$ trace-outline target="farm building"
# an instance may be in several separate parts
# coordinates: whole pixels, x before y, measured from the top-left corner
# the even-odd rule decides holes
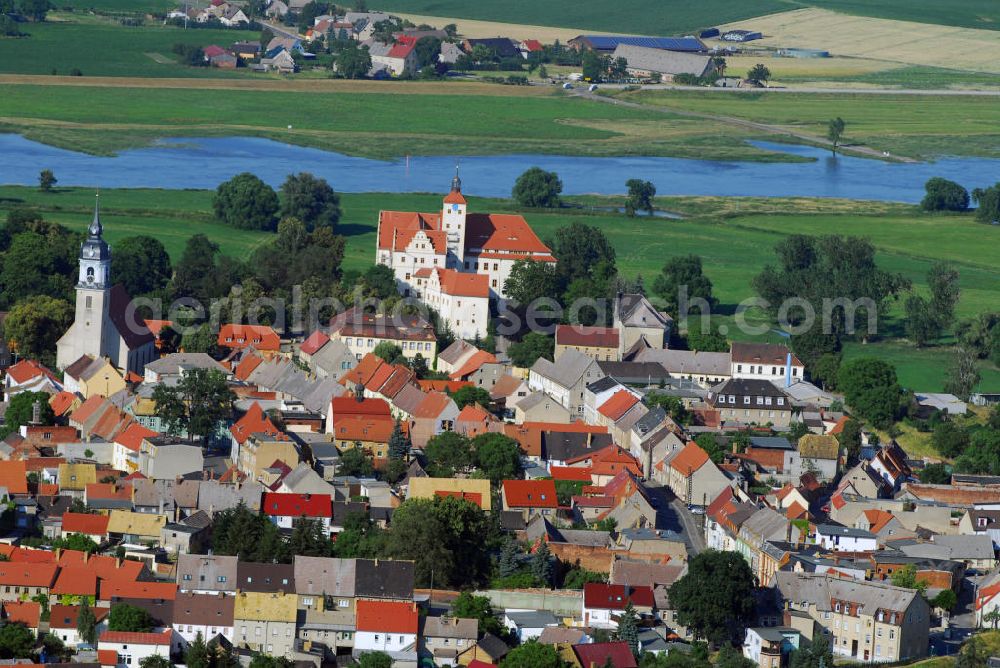
[[[701,31],[699,35],[700,38],[705,39],[714,38],[720,36],[720,31],[718,27],[713,27]]]
[[[722,40],[732,42],[747,42],[762,39],[763,37],[762,33],[755,31],[742,30],[738,29],[733,29],[722,33],[721,38]]]
[[[591,50],[608,55],[612,54],[619,45],[637,46],[654,49],[682,52],[697,53],[707,52],[708,48],[700,39],[692,37],[652,37],[630,36],[580,35],[566,42],[569,46],[579,51],[584,50]]]
[[[785,48],[776,50],[779,57],[802,58],[826,58],[830,57],[829,51],[817,49],[799,48]]]
[[[705,75],[713,69],[712,58],[707,55],[679,52],[621,44],[613,51],[613,58],[624,58],[627,63],[627,70],[630,75],[640,78],[648,78],[658,73],[664,80],[670,80],[676,75],[684,73],[700,77]]]

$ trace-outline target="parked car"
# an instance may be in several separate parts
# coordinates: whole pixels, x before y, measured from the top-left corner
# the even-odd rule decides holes
[[[575,88],[573,86],[573,85],[568,82],[563,84],[563,89],[567,89],[567,90]]]
[[[688,504],[688,509],[692,514],[697,515],[705,515],[705,508],[702,506],[697,506],[692,504]]]
[[[597,90],[598,89],[598,85],[596,84],[592,84],[588,87],[588,91],[591,92],[593,92]]]

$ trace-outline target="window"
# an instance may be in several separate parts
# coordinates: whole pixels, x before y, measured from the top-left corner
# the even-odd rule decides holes
[[[311,597],[303,597],[302,603],[306,606],[312,606],[314,603],[314,599]]]
[[[190,574],[184,574],[182,579],[186,581],[190,581],[192,578]]]
[[[772,404],[772,397],[769,396],[765,398],[765,404],[769,406],[770,405]]]
[[[744,395],[743,400],[744,405],[748,405],[752,402],[751,401],[749,396],[745,396]]]
[[[227,577],[223,575],[219,575],[221,576],[218,576],[217,580],[219,583],[223,583],[227,582]]]
[[[738,364],[737,367],[738,372],[742,372],[743,369],[743,365],[742,364]]]
[[[91,296],[87,296],[85,301],[85,305],[88,310],[92,308],[92,298]]]
[[[777,400],[777,405],[782,406],[784,405],[784,398],[782,397],[778,397]]]

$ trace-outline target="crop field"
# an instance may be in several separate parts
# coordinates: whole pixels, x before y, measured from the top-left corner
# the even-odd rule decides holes
[[[607,31],[584,30],[584,28],[523,24],[512,22],[477,20],[468,18],[454,18],[406,13],[395,13],[400,17],[410,21],[417,25],[425,24],[440,27],[454,22],[460,35],[467,38],[485,38],[505,36],[520,40],[529,39],[537,39],[545,43],[550,43],[557,39],[564,43],[584,32],[604,35]]]
[[[734,27],[757,30],[763,33],[764,39],[752,42],[751,46],[792,47],[824,49],[833,55],[875,59],[911,65],[917,65],[1000,74],[1000,29],[957,28],[941,25],[855,16],[819,9],[811,8],[776,14],[730,24]],[[1000,22],[1000,11],[994,10],[994,19]]]
[[[980,96],[863,95],[814,93],[751,93],[729,96],[722,105],[718,93],[655,91],[645,91],[621,94],[623,98],[680,110],[713,113],[802,130],[821,136],[825,134],[829,119],[840,115],[846,122],[845,143],[870,144],[889,150],[896,155],[929,158],[942,155],[974,155],[992,157],[1000,156],[1000,105],[995,98]]]
[[[918,292],[926,292],[925,274],[935,260],[950,260],[960,271],[962,292],[957,314],[961,319],[995,307],[1000,301],[1000,264],[997,250],[1000,229],[979,225],[969,216],[931,216],[908,206],[825,200],[745,200],[741,207],[747,215],[734,215],[734,198],[663,198],[659,205],[686,212],[686,220],[632,218],[569,208],[552,211],[531,211],[524,215],[543,239],[576,221],[603,229],[617,250],[619,267],[629,275],[641,274],[649,285],[667,257],[691,253],[701,256],[725,315],[740,301],[752,295],[747,280],[773,258],[773,247],[786,233],[834,233],[866,235],[877,246],[880,265],[911,277]],[[176,262],[189,235],[204,232],[227,253],[244,258],[273,236],[266,233],[235,231],[213,222],[210,191],[110,190],[102,192],[102,216],[109,241],[136,234],[149,234],[161,239]],[[344,270],[362,271],[372,264],[377,214],[382,209],[434,211],[440,204],[440,195],[386,194],[342,194],[343,216],[337,230],[347,238]],[[895,363],[902,381],[906,386],[939,390],[951,358],[948,348],[915,349],[906,342],[889,339],[866,345],[850,344],[845,356],[878,355]],[[86,229],[93,203],[93,192],[81,189],[60,189],[48,195],[26,187],[0,187],[0,211],[20,204],[38,207],[46,218],[79,230]],[[471,211],[515,211],[511,201],[470,197]],[[984,387],[1000,388],[1000,370],[983,365]],[[887,332],[899,332],[900,305],[890,311]],[[735,332],[729,314],[715,319]],[[595,204],[596,198],[578,198],[580,204]]]

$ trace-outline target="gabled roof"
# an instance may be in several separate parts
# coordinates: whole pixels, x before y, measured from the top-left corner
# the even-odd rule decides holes
[[[443,293],[455,296],[481,298],[489,298],[489,275],[461,272],[455,270],[436,267],[434,268]]]
[[[464,362],[461,367],[450,374],[450,378],[454,380],[459,380],[464,378],[478,370],[485,364],[494,364],[498,362],[496,356],[486,351],[477,351]]]
[[[740,341],[732,341],[730,353],[733,363],[749,363],[785,367],[789,353],[791,352],[787,346],[779,344],[763,343]],[[793,366],[802,366],[802,362],[792,352],[791,361]]]
[[[554,480],[580,481],[590,483],[591,481],[591,468],[588,466],[578,467],[580,466],[551,466],[549,472]]]
[[[512,508],[557,508],[558,504],[555,483],[551,480],[503,480],[502,485],[507,505]]]
[[[0,461],[0,487],[6,488],[9,494],[16,494],[23,495],[29,493],[27,479],[26,463],[22,460],[16,460],[14,461]]]
[[[145,427],[136,421],[128,425],[125,429],[121,431],[115,439],[115,443],[121,445],[127,449],[134,452],[140,452],[141,444],[144,439],[159,436],[159,433]]]
[[[172,582],[144,582],[140,581],[130,582],[105,580],[100,583],[100,600],[109,600],[113,598],[128,599],[148,599],[175,600],[177,593],[177,584]]]
[[[653,589],[647,586],[631,587],[627,585],[614,585],[599,583],[587,583],[584,587],[584,604],[585,608],[619,610],[624,610],[630,601],[637,607],[653,607]]]
[[[247,441],[251,435],[258,433],[262,433],[274,435],[281,433],[271,420],[265,414],[259,403],[254,402],[247,411],[230,429],[235,440],[241,445]]]
[[[160,633],[145,633],[113,631],[106,631],[100,635],[99,643],[129,644],[134,645],[157,645],[170,646],[173,632],[171,628]]]
[[[258,350],[267,351],[278,351],[280,347],[280,337],[271,327],[260,325],[229,324],[221,325],[217,341],[218,345],[225,347],[238,349],[250,346]]]
[[[608,348],[619,348],[619,333],[616,328],[578,325],[558,325],[555,334],[555,345]]]
[[[799,438],[798,447],[800,456],[804,459],[817,459],[834,460],[839,459],[840,445],[836,437],[829,435],[807,434]]]
[[[22,623],[30,629],[35,629],[39,626],[41,607],[38,602],[28,601],[19,602],[5,601],[2,605],[4,619],[9,623]]]
[[[35,377],[44,375],[58,384],[58,376],[48,368],[36,361],[31,359],[24,359],[9,367],[6,371],[7,376],[13,380],[15,384],[20,385]]]
[[[598,412],[607,417],[613,421],[619,420],[625,413],[639,402],[639,398],[633,393],[625,389],[621,389],[613,395],[598,408]]]
[[[80,398],[76,394],[66,391],[62,391],[49,397],[49,404],[52,409],[55,416],[60,417],[64,416]]]
[[[627,642],[623,641],[614,641],[601,643],[573,644],[572,648],[581,666],[588,667],[605,666],[609,665],[613,668],[636,668],[638,665]]]
[[[407,602],[358,600],[356,606],[356,628],[358,632],[376,632],[398,634],[418,634],[419,616],[415,603]]]
[[[684,449],[673,458],[670,462],[670,467],[684,475],[687,475],[701,468],[710,459],[708,455],[702,448],[692,441],[687,444]]]
[[[109,309],[109,315],[118,333],[125,342],[126,346],[131,350],[137,349],[143,345],[154,341],[154,337],[144,322],[139,316],[138,309],[131,306],[131,298],[122,284],[117,284],[110,290]]]
[[[331,496],[326,494],[306,494],[264,493],[261,510],[267,515],[271,516],[314,517],[324,517],[328,518],[332,516]]]
[[[98,579],[96,573],[85,567],[63,567],[60,571],[55,583],[49,593],[56,595],[66,595],[97,596]]]
[[[20,586],[50,588],[55,581],[58,567],[53,563],[0,562],[0,585],[9,586]]]
[[[65,512],[62,517],[62,532],[75,533],[89,535],[106,535],[109,519],[107,515]]]
[[[439,392],[429,392],[412,413],[414,418],[435,419],[439,417],[449,405],[455,405],[451,398],[446,394]]]

